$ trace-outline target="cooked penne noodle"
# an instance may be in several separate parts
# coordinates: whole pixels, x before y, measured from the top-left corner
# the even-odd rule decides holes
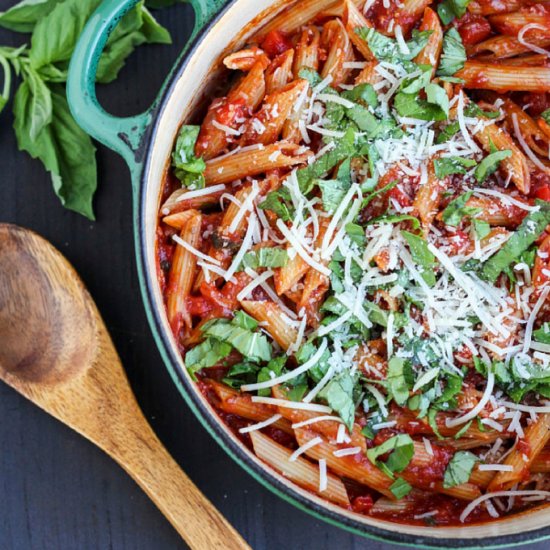
[[[320,34],[319,30],[315,27],[309,26],[303,29],[299,40],[297,44],[294,57],[293,70],[294,78],[299,78],[299,72],[306,67],[317,71],[319,67],[319,56]]]
[[[421,221],[425,233],[433,221],[438,211],[442,196],[448,185],[448,179],[438,179],[435,175],[433,162],[430,162],[428,166],[427,182],[419,188],[418,192],[415,198],[413,206]]]
[[[365,28],[372,27],[372,24],[366,20],[363,14],[353,1],[349,0],[344,0],[344,16],[345,26],[348,33],[349,37],[356,49],[360,52],[364,59],[371,61],[375,59],[366,41],[359,37],[359,36],[355,31],[360,28]]]
[[[537,27],[530,29],[525,37],[529,42],[533,36],[550,38],[550,12],[546,10],[541,9],[536,12],[530,11],[519,11],[510,13],[493,15],[489,20],[492,26],[499,32],[504,35],[515,36],[527,25],[537,25]],[[540,7],[545,8],[542,4]]]
[[[384,474],[371,463],[363,453],[352,456],[337,457],[333,453],[338,450],[338,447],[332,445],[323,439],[321,443],[310,448],[306,452],[307,455],[315,460],[325,459],[328,467],[334,472],[345,477],[352,479],[375,489],[386,496],[391,499],[395,499],[394,495],[388,490],[392,483],[392,480]],[[304,445],[316,437],[318,437],[315,432],[307,428],[295,428],[296,438],[300,446]]]
[[[309,85],[305,80],[298,80],[267,96],[259,112],[250,119],[242,139],[244,145],[255,143],[260,143],[266,145],[275,142],[282,131],[284,125],[290,116],[297,100]],[[290,74],[290,64],[288,70]]]
[[[164,216],[168,216],[191,209],[199,209],[217,204],[218,204],[221,196],[225,191],[225,188],[216,190],[213,192],[187,199],[184,198],[189,192],[186,188],[181,188],[175,190],[162,205],[159,212]]]
[[[475,208],[479,210],[475,217],[477,220],[481,220],[486,222],[493,226],[497,226],[509,228],[515,228],[521,223],[527,212],[513,204],[508,204],[504,201],[495,197],[490,197],[472,196],[466,203],[467,207]],[[528,202],[518,198],[519,202],[523,202],[528,206]]]
[[[331,76],[330,86],[335,87],[345,81],[350,71],[346,64],[354,60],[353,47],[349,36],[341,21],[339,19],[328,22],[324,25],[321,37],[321,44],[328,50],[327,57],[320,75],[324,79]]]
[[[422,22],[419,28],[420,31],[432,31],[426,46],[415,58],[415,62],[419,64],[431,65],[433,67],[432,72],[432,78],[434,75],[437,67],[439,63],[439,59],[441,54],[443,41],[443,31],[438,17],[434,11],[430,8],[426,6]]]
[[[256,148],[238,152],[230,156],[211,159],[207,163],[204,175],[207,185],[212,185],[229,182],[264,173],[280,168],[289,168],[306,162],[308,155],[304,153],[298,152],[299,146],[284,142],[277,142],[261,148]]]
[[[289,327],[282,309],[276,303],[264,301],[265,302],[246,300],[242,300],[241,304],[245,311],[255,319],[259,321],[276,342],[285,350],[289,348],[296,341],[297,335],[296,329]]]
[[[261,422],[273,417],[277,412],[273,406],[258,403],[253,403],[250,396],[232,389],[225,385],[213,380],[209,380],[209,385],[213,390],[219,400],[218,407],[226,413],[234,414],[252,421]],[[272,427],[277,428],[289,434],[293,435],[293,430],[289,422],[282,418],[269,425]]]
[[[196,257],[189,249],[177,245],[174,255],[169,275],[166,293],[166,304],[168,320],[176,338],[184,327],[191,328],[191,319],[186,306],[186,300],[190,293],[195,275]],[[201,238],[201,229],[202,217],[200,213],[195,211],[182,226],[180,236],[181,240],[187,243],[191,248],[199,249]]]
[[[550,68],[542,67],[512,67],[499,65],[495,63],[483,63],[475,61],[466,61],[464,68],[456,73],[456,77],[463,79],[467,88],[488,89],[500,91],[522,91],[543,92],[550,88]]]
[[[224,65],[229,69],[234,70],[248,71],[252,69],[259,59],[265,57],[265,53],[259,48],[255,46],[235,52],[225,57],[223,61]],[[266,63],[266,59],[262,59],[262,63]]]
[[[492,146],[499,150],[508,150],[512,152],[511,156],[503,160],[501,164],[503,170],[521,192],[528,194],[530,187],[530,171],[525,157],[508,133],[503,129],[494,124],[486,126],[476,134],[476,138],[482,145],[486,151],[491,151]]]
[[[267,94],[272,94],[287,86],[293,76],[292,69],[295,53],[293,49],[289,49],[274,59],[268,67],[265,73],[266,89]]]
[[[516,443],[513,450],[506,458],[503,464],[508,466],[512,466],[512,471],[508,471],[498,472],[488,486],[488,491],[506,490],[524,479],[525,473],[529,470],[530,466],[547,443],[550,437],[550,413],[543,413],[525,429],[524,443],[521,447]]]
[[[256,431],[250,434],[255,453],[258,457],[266,462],[277,471],[300,486],[318,494],[331,501],[346,507],[350,504],[345,487],[341,480],[330,473],[326,474],[326,488],[320,488],[320,475],[319,468],[300,456],[291,462],[292,451],[284,447],[261,433]]]
[[[468,48],[468,54],[472,56],[488,52],[494,55],[495,63],[506,58],[510,58],[519,55],[532,53],[532,49],[518,41],[518,39],[512,37],[499,35],[488,39],[472,46]],[[529,40],[529,43],[538,47],[547,48],[550,44],[550,38],[541,38],[535,37]],[[497,86],[495,89],[499,89]]]

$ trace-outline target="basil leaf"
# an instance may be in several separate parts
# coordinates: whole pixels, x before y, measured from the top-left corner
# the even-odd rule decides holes
[[[428,65],[418,65],[419,69],[422,71],[421,75],[411,79],[406,77],[402,82],[400,87],[400,91],[409,94],[413,94],[417,93],[426,87],[430,83],[431,79],[431,75],[432,67]]]
[[[545,322],[541,327],[533,332],[534,339],[538,342],[546,344],[550,344],[550,322]]]
[[[498,118],[501,114],[500,110],[494,111],[484,111],[474,102],[471,100],[464,110],[465,116],[473,118],[478,118],[482,117],[484,118],[493,119]]]
[[[274,376],[278,376],[282,374],[283,367],[285,366],[287,360],[287,356],[282,356],[271,359],[268,364],[259,371],[257,378],[258,383],[267,381],[271,380]],[[271,394],[271,388],[258,389],[258,395],[260,396],[269,397]]]
[[[477,456],[468,451],[458,451],[452,458],[448,465],[444,474],[443,487],[447,489],[468,482],[475,463],[479,460]]]
[[[246,253],[243,259],[243,266],[248,267],[252,269],[256,269],[260,267],[284,267],[288,262],[288,254],[286,249],[265,247],[257,250]]]
[[[466,204],[471,197],[473,193],[468,191],[450,202],[443,212],[442,214],[442,218],[446,225],[458,227],[464,217],[473,215],[479,212],[479,209],[472,207],[467,207]]]
[[[543,112],[542,112],[540,116],[549,124],[550,124],[550,109],[548,109]]]
[[[397,478],[395,481],[389,488],[393,495],[398,499],[402,499],[412,491],[412,487],[407,481],[402,478]]]
[[[501,161],[508,158],[512,155],[512,150],[502,150],[491,153],[482,160],[477,167],[474,173],[476,180],[480,183],[486,180],[487,177],[492,174],[496,171]]]
[[[445,33],[443,40],[443,48],[440,62],[437,73],[438,76],[451,76],[463,68],[467,57],[466,55],[466,51],[463,45],[462,39],[458,31],[453,27]]]
[[[292,204],[290,193],[288,189],[283,187],[278,190],[269,192],[266,197],[258,206],[261,209],[272,211],[276,216],[284,221],[292,221],[294,214],[294,208]]]
[[[449,117],[440,105],[431,103],[425,100],[419,98],[417,94],[408,94],[401,92],[395,95],[394,107],[400,116],[414,118],[427,121],[440,121],[445,120]],[[435,90],[432,88],[432,98],[435,98]]]
[[[0,26],[4,27],[13,31],[24,33],[32,32],[33,29],[38,22],[49,14],[55,7],[59,3],[64,0],[22,0],[4,12],[0,14]]]
[[[436,140],[436,144],[440,144],[445,142],[449,140],[456,134],[460,131],[460,125],[458,121],[454,121],[446,126],[439,134]]]
[[[323,209],[328,213],[334,213],[337,209],[350,188],[351,183],[338,180],[319,180],[317,184],[321,190],[323,205]]]
[[[383,464],[392,474],[402,472],[409,464],[414,454],[414,443],[411,437],[406,434],[399,434],[390,438],[380,445],[367,450],[367,458],[375,465],[380,468]],[[387,453],[391,453],[385,462],[377,461],[379,457]]]
[[[376,92],[372,85],[367,83],[363,83],[356,86],[352,89],[343,91],[341,95],[345,99],[356,102],[361,102],[365,104],[374,108],[378,107],[378,97]]]
[[[52,120],[52,99],[50,91],[45,83],[33,69],[30,67],[25,69],[23,73],[25,81],[28,83],[30,94],[30,114],[29,112],[30,125],[28,129],[30,139],[36,139],[45,126],[49,125]]]
[[[244,329],[249,330],[254,330],[258,328],[258,322],[252,317],[245,312],[241,310],[236,310],[234,318],[232,323]]]
[[[489,223],[485,221],[474,218],[472,220],[474,231],[478,239],[482,239],[486,237],[491,232],[491,228]]]
[[[544,231],[546,227],[550,222],[550,202],[537,200],[536,204],[540,208],[536,211],[532,211],[523,219],[522,223],[500,250],[487,261],[484,265],[481,273],[484,278],[490,282],[494,282],[502,271],[531,246]]]
[[[436,281],[436,277],[433,270],[436,265],[435,257],[428,247],[426,240],[419,236],[405,231],[400,232],[407,242],[414,262],[422,268],[420,272],[427,285],[431,287],[435,285]]]
[[[243,328],[237,324],[239,322],[230,322],[224,319],[218,319],[212,323],[204,326],[203,330],[205,334],[216,338],[231,345],[245,357],[251,361],[270,361],[272,352],[271,345],[265,335],[251,330]]]
[[[322,82],[322,78],[320,76],[318,72],[313,69],[305,67],[301,69],[298,74],[299,78],[306,80],[312,88],[316,86]]]
[[[214,338],[208,338],[188,351],[186,352],[184,360],[186,368],[192,373],[196,373],[204,368],[212,367],[228,356],[232,349],[230,344],[218,340]]]
[[[47,15],[39,20],[34,28],[31,40],[31,47],[29,55],[32,67],[36,69],[54,62],[69,61],[77,41],[88,19],[100,3],[100,0],[65,0],[57,5]]]
[[[319,397],[325,400],[328,404],[340,417],[344,422],[351,433],[355,418],[355,405],[353,397],[354,380],[348,371],[343,371],[333,377],[327,385],[319,394]]]
[[[366,240],[365,229],[361,226],[357,224],[353,223],[348,223],[345,227],[346,234],[349,236],[351,241],[361,247],[365,246]]]
[[[76,124],[69,110],[63,89],[56,86],[51,88],[52,108],[52,119],[50,124],[44,127],[34,140],[30,134],[32,112],[32,94],[28,81],[23,81],[14,97],[14,111],[15,119],[14,126],[19,148],[26,151],[34,158],[39,158],[51,175],[54,189],[64,206],[93,220],[92,199],[97,185],[97,172],[94,147],[88,135]]]
[[[440,86],[434,83],[430,83],[425,87],[425,91],[427,96],[428,103],[439,106],[444,113],[447,119],[449,112],[449,100],[446,91]]]
[[[145,43],[153,44],[171,44],[171,38],[169,32],[157,22],[147,9],[142,8],[132,10],[123,18],[110,37],[99,61],[96,78],[96,82],[105,83],[111,82],[117,77],[119,72],[124,65],[126,59],[134,50],[138,46]]]
[[[339,140],[334,148],[323,155],[314,162],[305,168],[299,169],[296,173],[300,189],[304,194],[308,193],[312,187],[313,181],[322,177],[330,170],[343,160],[353,155],[355,151],[355,130],[350,127],[346,132],[344,136]]]
[[[376,223],[399,223],[405,221],[409,221],[414,229],[419,229],[421,226],[420,221],[415,216],[404,214],[394,214],[392,215],[385,215],[374,218],[368,221],[369,225]]]
[[[413,30],[411,40],[407,41],[408,53],[403,53],[396,41],[383,35],[372,28],[356,28],[355,33],[368,43],[369,48],[375,57],[380,61],[389,61],[391,62],[396,60],[409,61],[415,58],[424,48],[428,41],[432,31],[423,31]]]
[[[437,9],[438,14],[443,24],[447,25],[456,18],[460,18],[466,13],[467,7],[471,0],[444,0],[440,4]]]
[[[202,177],[202,173],[206,167],[204,160],[195,156],[195,146],[200,130],[200,126],[184,125],[180,129],[172,155],[172,165],[175,170],[174,172],[177,178],[185,185],[190,182],[190,177],[193,178],[197,176]],[[201,185],[198,180],[193,180],[197,187],[204,187],[204,178]]]
[[[462,157],[446,157],[442,158],[438,158],[434,160],[434,166],[435,174],[438,179],[444,179],[446,176],[456,174],[466,174],[467,172],[466,168],[470,168],[478,164],[475,160]]]
[[[409,387],[406,380],[404,372],[405,366],[405,361],[403,358],[393,357],[388,362],[387,380],[388,384],[388,392],[396,403],[402,407],[407,401],[409,397]]]

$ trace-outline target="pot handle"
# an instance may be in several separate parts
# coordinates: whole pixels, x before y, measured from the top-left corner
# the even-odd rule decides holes
[[[71,112],[79,125],[95,139],[121,155],[132,170],[139,165],[139,151],[142,140],[152,119],[152,111],[157,102],[143,113],[129,117],[116,117],[106,112],[99,104],[96,96],[95,81],[99,59],[110,35],[122,17],[136,5],[139,0],[104,0],[88,21],[78,41],[70,63],[67,82],[67,96]],[[188,44],[192,41],[203,26],[211,20],[226,2],[226,0],[189,0],[195,10],[195,23],[193,32]]]

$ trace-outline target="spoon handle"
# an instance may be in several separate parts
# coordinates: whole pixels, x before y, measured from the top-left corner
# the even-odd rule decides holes
[[[119,441],[114,441],[111,449],[105,449],[118,462],[146,493],[170,522],[176,530],[193,550],[250,550],[248,544],[200,491],[181,469],[169,454],[142,416],[143,422],[137,422],[134,415],[132,424],[119,434]]]

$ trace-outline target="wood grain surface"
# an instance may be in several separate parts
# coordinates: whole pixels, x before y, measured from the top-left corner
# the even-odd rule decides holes
[[[0,115],[0,220],[32,228],[53,243],[75,267],[94,298],[110,332],[141,407],[160,439],[189,476],[256,550],[304,549],[309,550],[347,549],[391,550],[399,547],[354,536],[309,516],[274,496],[228,458],[196,420],[179,395],[163,365],[146,322],[138,286],[133,247],[129,175],[122,158],[98,145],[99,189],[95,203],[97,221],[93,223],[62,208],[41,165],[18,151],[13,133],[10,108]],[[187,547],[138,486],[101,451],[0,382],[0,550],[174,550]],[[192,13],[188,5],[180,5],[157,13],[159,20],[169,28],[175,40],[172,46],[143,46],[131,57],[116,83],[99,88],[98,95],[104,106],[116,115],[137,114],[150,104],[191,30]],[[0,44],[13,45],[24,43],[24,37],[0,30]],[[14,0],[0,0],[0,12],[15,4]],[[548,543],[529,545],[530,550],[548,549]]]

